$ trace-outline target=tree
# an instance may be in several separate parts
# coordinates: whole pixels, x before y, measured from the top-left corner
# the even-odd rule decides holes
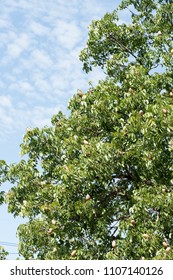
[[[7,172],[6,167],[5,161],[0,160],[0,186],[3,183],[4,179],[3,179],[6,172],[5,173],[5,169]],[[7,255],[8,255],[8,254],[1,245],[0,247],[0,260],[5,260]],[[0,205],[4,203],[4,191],[1,191],[0,194]]]
[[[7,166],[5,162],[6,161],[0,160],[0,185],[2,185],[2,184],[6,179],[4,181],[5,175],[7,172]],[[4,200],[4,191],[1,191],[0,194],[0,205],[3,204]]]
[[[91,84],[86,94],[79,90],[70,101],[68,107],[70,111],[69,118],[61,112],[52,117],[52,126],[41,129],[37,128],[27,130],[21,145],[21,155],[27,157],[16,164],[3,165],[5,172],[4,179],[12,183],[13,187],[7,194],[9,210],[15,216],[20,215],[28,218],[28,223],[19,226],[18,233],[20,239],[19,252],[26,259],[32,258],[39,259],[156,259],[173,259],[173,163],[173,80],[172,76],[173,66],[173,37],[172,30],[173,24],[172,1],[160,0],[128,0],[122,2],[118,10],[104,16],[101,20],[93,21],[90,27],[87,46],[80,54],[86,73],[96,66],[101,67],[106,74],[105,80],[100,81],[94,88]],[[131,18],[130,24],[120,23],[118,14],[121,9],[129,10]]]
[[[8,255],[8,254],[1,245],[0,247],[0,260],[5,260],[7,255]]]

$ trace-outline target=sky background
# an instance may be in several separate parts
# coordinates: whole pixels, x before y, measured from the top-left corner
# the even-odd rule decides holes
[[[92,20],[101,18],[106,12],[110,12],[117,7],[120,1],[113,0],[26,0],[0,0],[0,59],[1,63],[0,72],[0,160],[3,159],[8,163],[17,162],[21,159],[19,155],[21,142],[27,127],[33,128],[37,126],[42,127],[50,124],[50,118],[60,110],[67,114],[67,104],[70,98],[80,89],[84,91],[88,89],[88,82],[92,80],[95,83],[104,76],[99,70],[95,70],[91,73],[87,75],[82,70],[82,64],[78,58],[80,52],[85,46],[87,41],[88,27]],[[17,245],[18,240],[16,234],[17,227],[23,220],[19,218],[14,219],[12,215],[7,213],[7,205],[0,206],[0,245],[10,243],[11,246],[3,246],[11,253],[7,259],[16,259]],[[121,20],[126,21],[127,15],[122,13]],[[11,186],[7,184],[0,187],[6,190]]]

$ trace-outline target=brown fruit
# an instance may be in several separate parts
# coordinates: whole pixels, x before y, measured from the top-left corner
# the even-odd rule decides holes
[[[142,117],[144,113],[141,109],[139,112],[140,117],[141,115]]]
[[[73,250],[71,254],[72,257],[75,257],[76,255],[76,250]]]
[[[135,220],[131,220],[131,224],[134,225],[136,224]]]
[[[85,100],[86,99],[86,95],[83,95],[82,98],[82,100]]]
[[[51,223],[54,225],[56,225],[57,221],[54,219],[52,219]]]
[[[164,241],[162,244],[164,248],[167,248],[168,246],[168,244]]]
[[[166,114],[169,112],[167,110],[163,108],[162,111],[165,115]]]
[[[112,247],[115,248],[116,248],[116,241],[114,239],[112,242]]]
[[[158,31],[157,35],[160,36],[162,35],[162,32],[160,31]]]
[[[51,211],[50,210],[50,208],[46,206],[45,208],[44,206],[44,211],[47,212]]]
[[[143,238],[147,240],[148,238],[149,240],[149,235],[147,234],[143,234]]]
[[[85,198],[86,200],[87,201],[91,199],[90,195],[88,193]]]
[[[63,166],[66,171],[69,171],[69,169],[67,165],[65,165]]]
[[[90,143],[86,140],[84,140],[83,143],[84,145],[88,145]]]
[[[148,157],[148,159],[151,160],[153,159],[152,153],[151,155],[149,152]]]
[[[168,246],[165,250],[168,255],[171,251],[171,248],[169,247]]]
[[[53,233],[53,228],[49,228],[48,232],[47,232],[49,235]]]
[[[26,208],[27,204],[27,201],[25,200],[23,200],[23,204]]]
[[[80,90],[78,90],[78,93],[77,93],[79,97],[82,97],[84,95],[82,91]]]

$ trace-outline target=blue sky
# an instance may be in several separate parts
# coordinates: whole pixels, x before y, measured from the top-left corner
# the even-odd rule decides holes
[[[19,152],[22,139],[27,127],[42,127],[50,123],[51,116],[61,110],[66,113],[67,104],[69,99],[76,93],[77,89],[87,90],[88,86],[88,81],[92,80],[95,84],[104,75],[98,70],[94,70],[91,74],[87,75],[82,71],[82,65],[78,58],[80,52],[86,44],[87,40],[88,26],[93,19],[98,19],[106,13],[116,8],[120,1],[114,0],[72,0],[68,1],[62,0],[1,0],[0,5],[0,57],[1,61],[0,74],[0,159],[5,159],[7,163],[16,162],[20,160]],[[14,219],[12,215],[7,213],[7,207],[3,205],[0,209],[1,213],[0,224],[0,241],[13,243],[17,243],[16,233],[17,225],[23,221],[20,218]],[[17,252],[16,246],[4,247],[11,253]],[[123,12],[121,20],[126,20],[126,14]],[[7,258],[11,259],[16,258],[16,255],[11,255]],[[10,186],[6,185],[4,187],[6,191]]]

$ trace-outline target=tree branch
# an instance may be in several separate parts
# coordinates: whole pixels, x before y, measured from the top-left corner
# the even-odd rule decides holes
[[[142,65],[143,65],[143,64],[133,52],[123,44],[120,42],[114,37],[113,38],[113,34],[109,34],[109,36],[107,38],[113,42],[119,45],[119,47],[123,49],[131,55]]]

